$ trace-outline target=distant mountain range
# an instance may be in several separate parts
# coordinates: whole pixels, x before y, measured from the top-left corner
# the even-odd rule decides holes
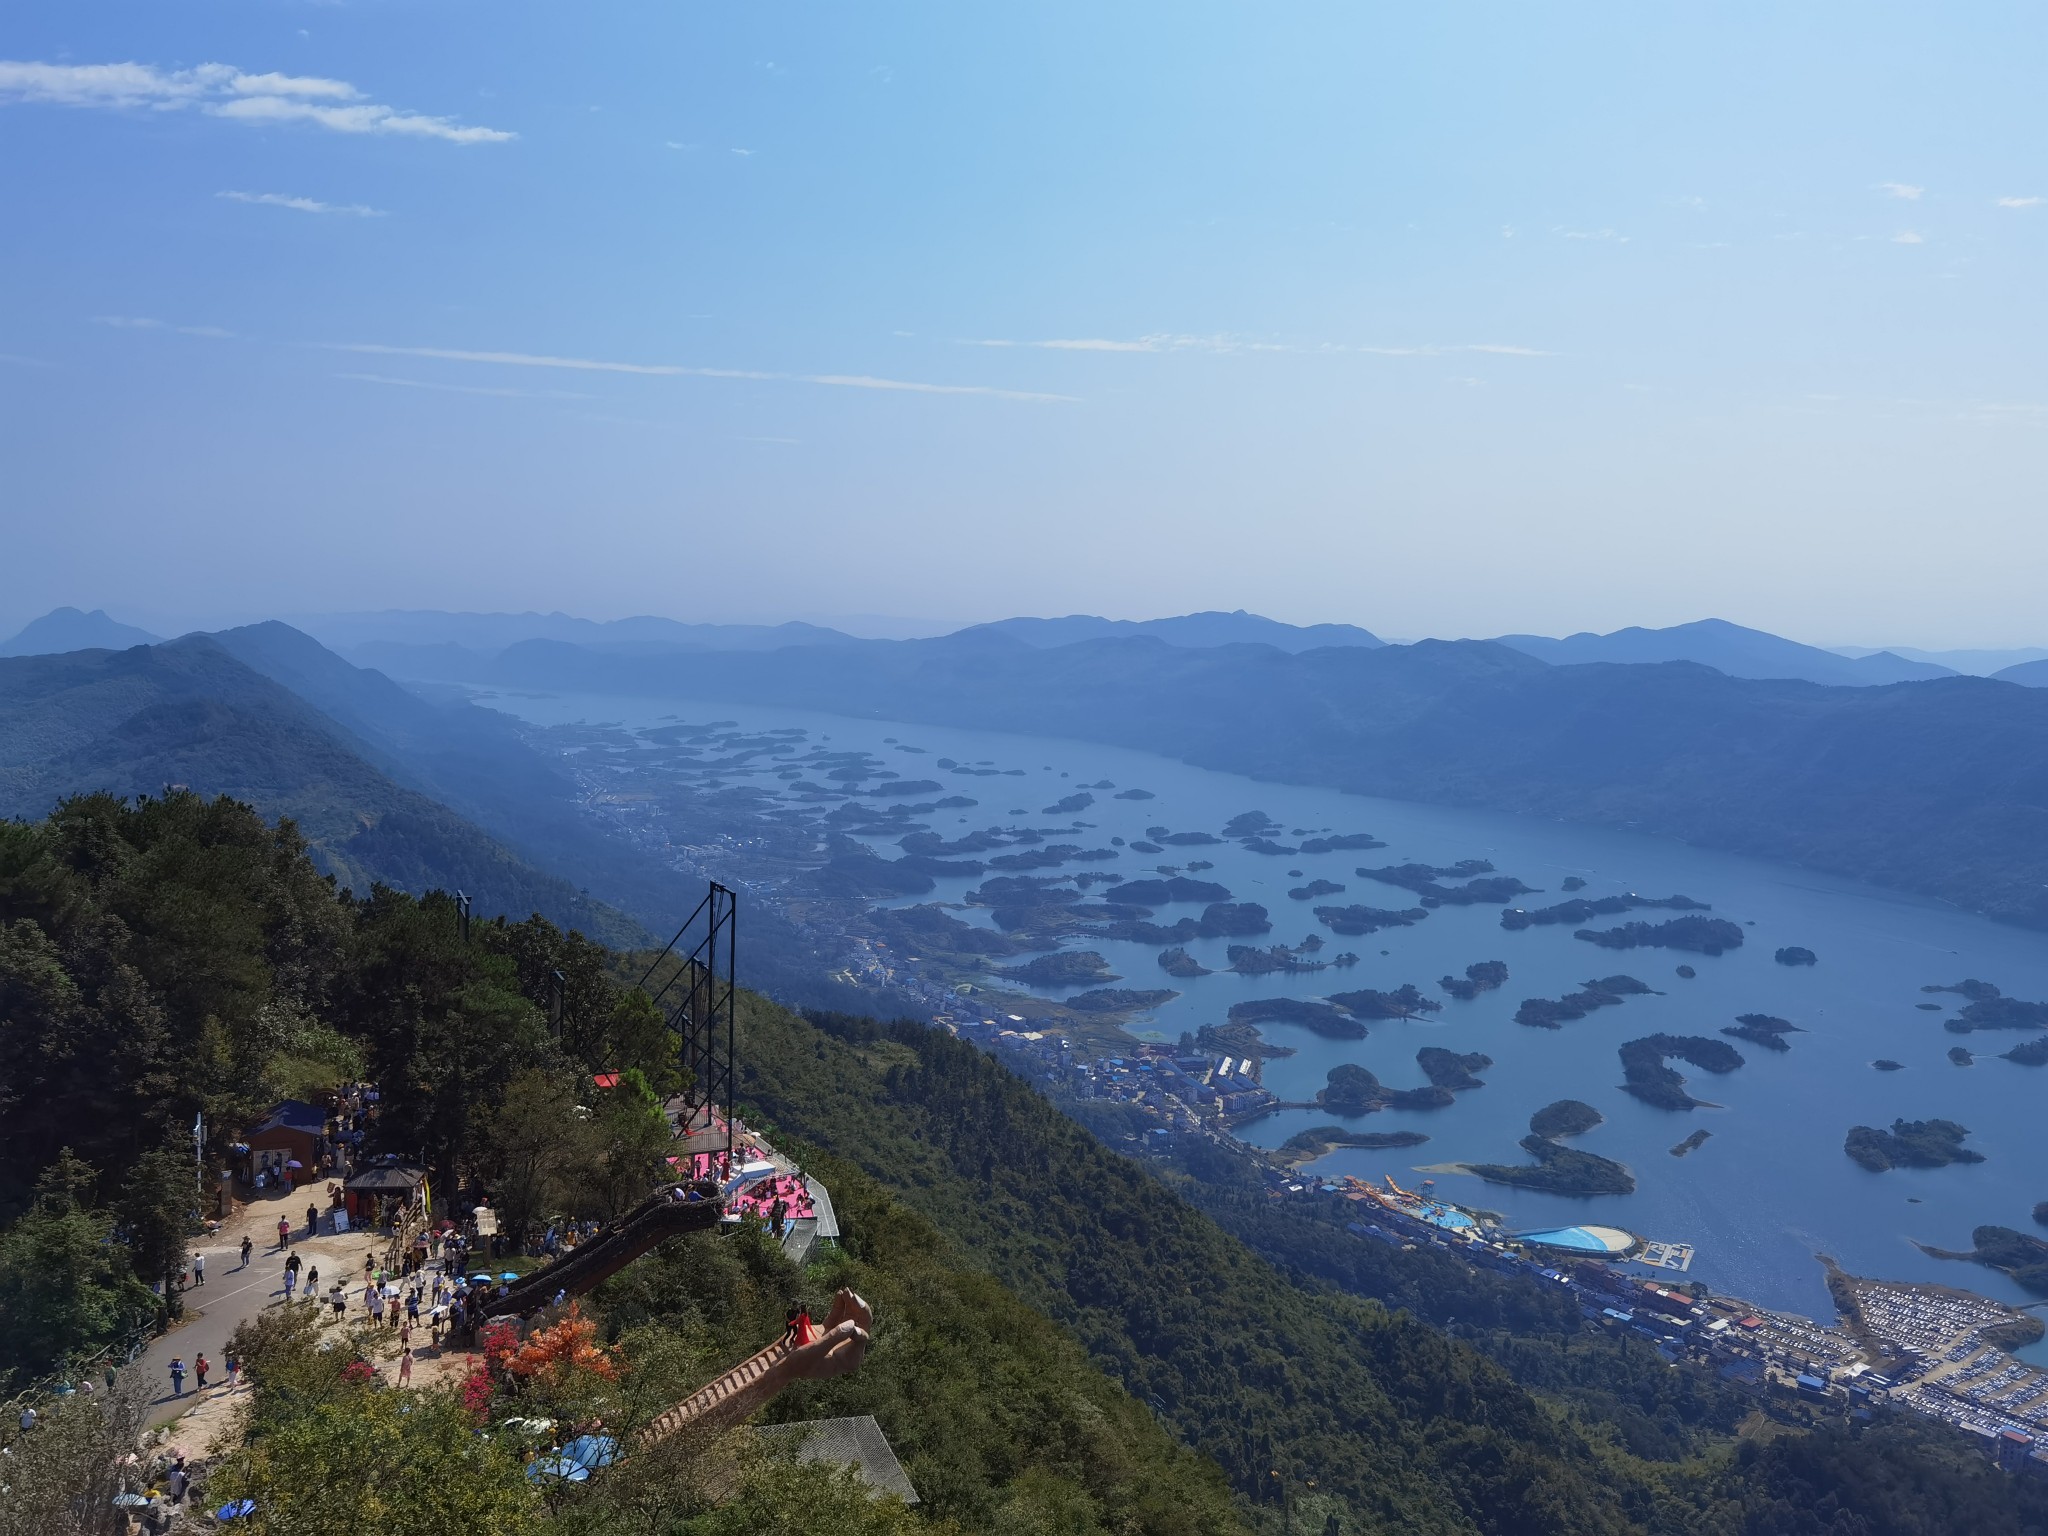
[[[1885,650],[1908,660],[1930,663],[1964,675],[1993,676],[2018,665],[2048,658],[2048,648],[2030,647],[2003,649],[1966,649],[1933,651],[1903,646],[1893,646],[1887,648],[1842,646],[1828,648],[1836,654],[1852,658],[1866,657]]]
[[[1880,651],[1853,658],[1717,619],[1709,619],[1661,629],[1627,628],[1607,634],[1579,633],[1560,639],[1528,635],[1502,635],[1497,642],[1557,666],[1598,662],[1637,664],[1687,661],[1709,666],[1732,677],[1760,679],[1798,679],[1832,685],[1871,686],[1957,675],[1953,669]]]
[[[44,655],[96,648],[115,650],[156,643],[158,637],[146,631],[114,621],[104,610],[82,611],[73,607],[60,607],[34,620],[0,646],[0,657]]]
[[[696,652],[757,651],[863,643],[838,629],[802,622],[767,625],[692,623],[651,616],[598,622],[560,613],[452,613],[429,609],[321,615],[300,621],[300,628],[358,665],[417,682],[484,682],[497,680],[500,656],[531,641],[562,642],[590,650],[648,657]],[[1696,662],[1737,678],[1806,680],[1835,686],[1876,686],[1968,673],[2039,687],[2048,669],[2022,670],[2048,658],[2048,649],[1936,652],[1810,646],[1717,618],[1657,629],[1629,628],[1606,634],[1583,632],[1560,638],[1521,634],[1499,636],[1496,642],[1551,664]],[[1197,613],[1139,621],[1084,615],[1010,618],[955,631],[961,637],[1001,637],[1044,650],[1104,638],[1147,638],[1184,649],[1255,643],[1293,654],[1326,647],[1378,648],[1388,643],[1366,629],[1346,624],[1293,625],[1240,610]],[[152,643],[155,637],[105,615],[65,608],[38,619],[0,649],[0,655],[41,654]]]
[[[697,655],[688,666],[536,640],[497,657],[491,680],[505,687],[800,706],[873,717],[1089,739],[1149,750],[1253,777],[1632,828],[1922,892],[2010,921],[2048,928],[2048,752],[2048,695],[1986,679],[1953,676],[1867,688],[1736,678],[1695,663],[1548,665],[1502,644],[1478,641],[1325,648],[1294,655],[1259,646],[1186,649],[1143,638],[1093,640],[1045,650],[984,628],[934,640]]]
[[[1235,644],[1264,644],[1292,653],[1328,646],[1378,647],[1386,643],[1365,629],[1345,624],[1291,625],[1239,610],[1230,613],[1212,611],[1145,621],[1114,620],[1082,614],[1058,618],[1013,618],[971,627],[960,634],[997,633],[1040,648],[1063,646],[1086,640],[1147,636],[1175,646],[1201,648]]]

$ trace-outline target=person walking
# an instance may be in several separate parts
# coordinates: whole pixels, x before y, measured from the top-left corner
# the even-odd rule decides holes
[[[204,1392],[208,1385],[207,1377],[211,1369],[211,1365],[204,1353],[196,1354],[193,1366],[196,1382],[197,1390]]]
[[[240,1357],[232,1348],[225,1353],[225,1362],[227,1373],[227,1387],[231,1393],[238,1384],[241,1364]]]
[[[182,1397],[185,1392],[184,1378],[186,1374],[186,1366],[181,1356],[174,1356],[169,1365],[169,1372],[173,1381],[174,1396]]]
[[[253,1240],[245,1234],[241,1241],[240,1248],[241,1267],[245,1269],[249,1266],[253,1249]]]
[[[385,1300],[381,1289],[373,1285],[368,1290],[366,1299],[373,1325],[378,1326],[382,1325],[385,1306]]]
[[[347,1304],[345,1291],[341,1282],[337,1281],[332,1287],[330,1293],[330,1300],[334,1317],[337,1322],[341,1321],[345,1314]]]
[[[284,1299],[288,1305],[293,1299],[298,1276],[298,1272],[288,1266],[284,1272],[283,1279]]]
[[[306,1212],[308,1236],[312,1237],[318,1234],[319,1215],[316,1204],[309,1203]]]
[[[306,1293],[309,1303],[315,1301],[318,1294],[319,1271],[316,1264],[307,1270],[304,1283]]]
[[[406,1348],[403,1352],[400,1361],[399,1380],[400,1386],[409,1386],[412,1378],[414,1356],[411,1348]]]
[[[203,1287],[205,1283],[205,1257],[203,1252],[195,1251],[192,1256],[191,1265],[194,1288]]]
[[[288,1218],[280,1216],[277,1223],[278,1241],[279,1250],[287,1249],[290,1244],[291,1227]]]

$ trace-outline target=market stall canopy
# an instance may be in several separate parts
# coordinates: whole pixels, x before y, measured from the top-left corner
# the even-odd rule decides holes
[[[387,1163],[366,1168],[347,1179],[344,1187],[348,1192],[356,1194],[409,1194],[418,1189],[427,1177],[427,1170],[418,1164]]]

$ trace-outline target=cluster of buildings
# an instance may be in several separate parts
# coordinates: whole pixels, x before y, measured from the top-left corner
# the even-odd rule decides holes
[[[1643,1245],[1619,1229],[1587,1227],[1514,1234],[1489,1226],[1468,1211],[1390,1186],[1384,1191],[1350,1178],[1339,1184],[1308,1183],[1275,1173],[1276,1193],[1339,1193],[1360,1207],[1350,1229],[1365,1239],[1454,1251],[1477,1265],[1569,1288],[1589,1326],[1642,1338],[1674,1364],[1684,1359],[1710,1367],[1727,1383],[1756,1394],[1767,1408],[1782,1412],[1797,1406],[1866,1416],[1879,1403],[1891,1403],[1943,1419],[1977,1438],[1987,1456],[2014,1472],[2048,1477],[2048,1373],[2014,1359],[1985,1339],[1985,1332],[2012,1323],[2017,1313],[1985,1298],[1937,1287],[1853,1279],[1860,1327],[1832,1326],[1616,1267],[1650,1257],[1676,1268],[1673,1245]]]

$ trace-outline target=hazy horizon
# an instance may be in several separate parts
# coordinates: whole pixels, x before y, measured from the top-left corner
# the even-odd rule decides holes
[[[121,0],[11,15],[0,35],[0,186],[13,216],[0,252],[0,454],[8,465],[9,629],[58,604],[207,619],[423,607],[759,622],[828,614],[1145,616],[1229,608],[1398,635],[1562,634],[1719,617],[1815,644],[2001,648],[2041,642],[2034,575],[2048,551],[2038,492],[2048,400],[2038,381],[2048,180],[2033,152],[2045,113],[2030,75],[2048,24],[2034,9],[1734,5],[1707,14],[1166,7],[763,12],[237,3],[192,12]]]

